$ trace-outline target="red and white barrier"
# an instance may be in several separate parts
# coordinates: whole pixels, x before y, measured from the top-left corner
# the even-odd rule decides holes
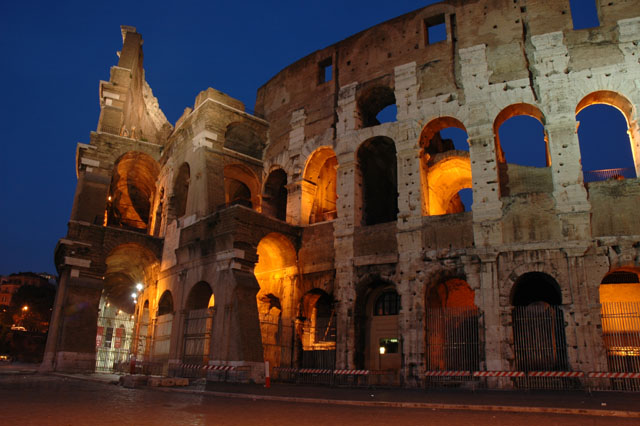
[[[590,372],[587,376],[591,378],[621,378],[640,379],[640,373],[638,372],[633,373],[633,372]]]
[[[525,377],[527,373],[519,371],[476,371],[472,373],[474,377]]]
[[[469,371],[426,371],[424,376],[431,377],[456,377],[471,376],[473,372]]]
[[[584,372],[568,371],[534,371],[532,372],[528,372],[528,377],[584,377],[585,373]]]
[[[194,369],[212,370],[216,370],[227,371],[234,370],[237,368],[233,366],[211,365],[187,364],[181,364],[182,369],[183,368]]]

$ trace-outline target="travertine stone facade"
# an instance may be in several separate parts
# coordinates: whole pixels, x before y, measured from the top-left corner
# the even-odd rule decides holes
[[[68,234],[57,247],[56,260],[62,279],[44,366],[60,370],[92,370],[97,310],[101,293],[135,315],[134,356],[168,374],[180,374],[180,366],[197,355],[202,364],[245,366],[254,380],[262,380],[264,359],[276,366],[391,370],[397,383],[418,387],[429,369],[512,371],[535,367],[519,358],[516,305],[559,306],[563,328],[553,338],[566,362],[535,365],[548,370],[608,371],[600,312],[600,282],[613,271],[640,271],[640,183],[640,129],[637,118],[640,101],[640,1],[597,1],[600,27],[573,31],[569,1],[498,0],[449,0],[397,17],[312,54],[282,70],[258,90],[255,116],[246,112],[242,103],[211,88],[202,92],[173,127],[167,122],[143,77],[141,37],[132,27],[122,27],[124,45],[109,82],[100,82],[102,109],[97,130],[77,151],[78,184]],[[575,114],[594,103],[615,106],[626,118],[636,178],[585,183]],[[445,308],[477,308],[477,357],[470,364],[455,365],[438,349],[442,339],[430,324],[432,312]],[[498,131],[505,121],[520,114],[538,119],[544,128],[545,168],[508,164]],[[187,343],[193,311],[207,309],[211,324],[196,355]],[[467,132],[469,152],[454,150],[438,132],[451,126]],[[472,187],[473,209],[465,213],[457,192]],[[380,124],[375,116],[390,104],[397,109],[395,120]],[[428,28],[440,24],[447,29],[444,41],[430,42]],[[127,297],[137,281],[145,284],[134,307]],[[489,386],[511,387],[509,380],[497,380]]]

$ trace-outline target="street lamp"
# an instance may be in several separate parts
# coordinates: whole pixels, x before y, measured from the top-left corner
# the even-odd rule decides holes
[[[25,312],[29,310],[29,307],[26,305],[22,307],[22,311]]]

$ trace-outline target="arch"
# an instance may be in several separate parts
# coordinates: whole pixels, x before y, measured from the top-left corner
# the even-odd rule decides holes
[[[397,220],[398,206],[397,175],[397,169],[396,150],[394,141],[387,137],[374,137],[362,143],[357,151],[357,162],[360,173],[360,177],[362,184],[362,221],[364,225],[373,225]]]
[[[297,253],[291,241],[283,235],[278,233],[270,233],[261,239],[257,247],[258,261],[254,269],[254,273],[260,287],[256,299],[259,316],[264,359],[269,361],[271,366],[292,366],[294,361],[293,356],[292,344],[294,340],[294,331],[293,324],[295,316],[294,300],[298,300],[298,282]]]
[[[174,181],[172,199],[172,205],[175,218],[182,218],[186,213],[190,181],[190,165],[185,161],[180,167]]]
[[[452,144],[443,144],[443,140],[439,133],[443,130],[449,128],[456,128],[467,132],[466,128],[462,122],[455,117],[447,116],[443,116],[431,120],[422,129],[419,139],[419,145],[422,149],[421,152],[421,156],[427,153],[433,155],[447,150],[454,149]]]
[[[156,161],[150,155],[136,151],[131,151],[124,154],[115,162],[107,202],[107,208],[105,216],[105,225],[124,227],[128,229],[147,231],[152,200],[155,193],[155,187],[160,168]]]
[[[472,188],[472,179],[471,164],[469,158],[460,156],[450,156],[440,161],[429,168],[427,175],[427,181],[428,187],[422,192],[427,194],[427,200],[428,204],[425,206],[427,215],[437,215],[457,213],[466,211],[458,194],[461,189]]]
[[[640,318],[638,314],[640,310],[640,268],[632,267],[623,267],[608,272],[602,280],[599,289],[603,342],[607,357],[607,363],[610,372],[640,372]],[[638,385],[632,381],[621,381],[615,385],[625,390],[638,390]]]
[[[336,330],[336,321],[335,302],[329,294],[319,288],[313,288],[301,298],[298,319],[300,323],[297,335],[300,340],[301,354],[300,364],[302,368],[322,368],[331,369],[335,368]]]
[[[635,107],[625,96],[613,91],[604,90],[590,93],[580,100],[576,108],[576,118],[578,122],[578,133],[583,171],[585,182],[608,179],[608,178],[627,177],[634,178],[639,176],[640,170],[640,154],[638,150],[638,143],[640,139],[640,132],[637,124]],[[601,130],[604,126],[599,122],[597,128],[589,121],[582,122],[581,118],[598,115],[607,114],[606,107],[612,107],[621,113],[624,118],[626,134],[619,128],[609,126],[606,136],[612,143],[607,150],[592,146],[595,143],[593,133]],[[602,108],[589,108],[598,105]]]
[[[160,316],[169,314],[173,314],[174,310],[173,298],[171,293],[169,290],[165,290],[162,294],[160,298],[158,303],[157,316]]]
[[[241,164],[231,164],[224,167],[225,202],[227,206],[238,204],[254,209],[258,209],[260,202],[260,186],[258,178],[251,169]]]
[[[475,304],[475,293],[463,278],[455,277],[440,281],[426,290],[425,337],[426,348],[425,350],[427,370],[466,370],[473,371],[478,369],[480,364],[479,320],[480,316],[479,310]]]
[[[506,164],[507,162],[506,156],[501,142],[500,129],[505,122],[515,117],[520,116],[532,117],[540,123],[543,127],[543,132],[542,136],[544,144],[544,153],[545,151],[544,164],[550,167],[551,159],[548,144],[548,138],[544,130],[545,120],[544,116],[538,107],[525,103],[516,103],[508,106],[501,111],[496,117],[493,124],[494,137],[495,141],[497,158],[499,163]]]
[[[200,281],[193,286],[189,292],[184,308],[188,310],[206,309],[213,306],[212,302],[213,300],[213,293],[211,287],[208,283],[204,281]]]
[[[336,206],[337,198],[336,186],[337,182],[337,168],[338,164],[336,155],[330,147],[320,147],[310,155],[306,163],[303,175],[303,187],[301,205],[302,218],[303,224],[310,223],[316,223],[337,218],[337,210]]]
[[[562,296],[560,287],[556,280],[548,274],[541,272],[527,272],[518,277],[512,289],[511,296],[511,302],[513,306],[527,306],[534,303],[543,302],[549,305],[562,305]]]
[[[375,277],[367,284],[362,282],[357,292],[355,307],[355,333],[356,345],[354,357],[356,368],[376,370],[396,370],[400,368],[402,355],[401,350],[398,320],[401,307],[401,301],[394,283]]]
[[[117,306],[121,310],[130,314],[134,312],[134,300],[131,295],[136,293],[136,284],[141,283],[150,283],[155,281],[159,262],[155,255],[147,248],[135,243],[127,243],[115,247],[107,256],[105,260],[106,268],[103,280],[104,284],[104,297]]]
[[[226,129],[224,147],[246,155],[256,159],[262,160],[262,153],[265,145],[264,142],[251,126],[242,122],[235,122],[229,124]]]
[[[264,213],[277,219],[284,221],[286,221],[288,191],[286,187],[287,183],[287,174],[283,169],[277,168],[269,173],[264,185],[262,209]]]
[[[560,287],[555,279],[549,275],[539,272],[528,272],[523,274],[516,280],[511,297],[513,307],[512,314],[513,339],[515,359],[515,368],[519,371],[566,371],[569,367],[565,330],[564,315],[561,307],[562,299]]]
[[[377,118],[378,114],[386,107],[396,104],[395,93],[390,87],[384,86],[374,86],[364,92],[358,99],[357,103],[363,128],[375,126],[380,124]]]
[[[206,365],[208,364],[211,343],[213,341],[212,337],[213,323],[213,306],[214,296],[210,285],[204,281],[200,281],[193,286],[189,292],[185,305],[184,329],[182,339],[182,361],[187,364]]]

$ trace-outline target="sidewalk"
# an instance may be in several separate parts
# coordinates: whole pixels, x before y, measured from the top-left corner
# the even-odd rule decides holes
[[[208,382],[205,387],[201,384],[187,387],[145,387],[149,389],[168,392],[189,393],[226,397],[307,403],[364,406],[381,406],[403,408],[421,408],[447,410],[528,412],[635,418],[640,419],[640,394],[629,392],[600,391],[596,392],[576,391],[469,390],[449,389],[372,389],[301,385],[282,383],[272,383],[270,388],[255,384],[245,384]],[[112,374],[74,374],[52,373],[57,376],[112,384],[118,382],[119,376]]]

